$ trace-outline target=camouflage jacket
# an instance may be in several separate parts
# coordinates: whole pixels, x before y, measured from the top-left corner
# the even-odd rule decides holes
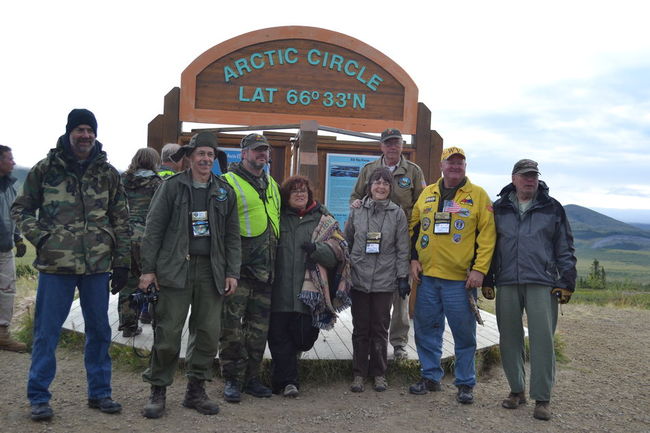
[[[56,148],[51,150],[46,158],[37,163],[30,171],[25,181],[22,194],[16,199],[12,207],[12,214],[23,234],[38,249],[34,265],[39,271],[48,273],[85,275],[106,272],[115,267],[130,267],[130,234],[126,196],[117,170],[107,162],[106,153],[101,150],[102,145],[97,141],[92,155],[82,168],[70,153],[67,135],[58,139]]]
[[[164,180],[154,172],[149,170],[137,170],[134,172],[126,172],[121,175],[123,185],[126,193],[129,209],[129,222],[131,226],[133,242],[140,242],[144,234],[146,218],[150,203],[155,192]]]

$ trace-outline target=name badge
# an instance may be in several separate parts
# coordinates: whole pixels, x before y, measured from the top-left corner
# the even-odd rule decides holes
[[[366,238],[366,246],[365,250],[366,254],[378,254],[380,251],[381,232],[368,232]]]
[[[207,211],[196,211],[191,213],[191,218],[192,232],[194,237],[205,237],[210,236],[209,224]]]
[[[436,212],[434,215],[434,234],[449,234],[451,230],[451,212]]]

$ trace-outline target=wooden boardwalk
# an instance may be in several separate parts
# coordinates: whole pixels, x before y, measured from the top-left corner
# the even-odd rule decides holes
[[[350,308],[341,313],[333,331],[321,331],[320,335],[312,350],[303,354],[301,359],[352,360],[352,320]],[[141,325],[144,333],[134,338],[124,338],[118,328],[119,323],[117,309],[118,295],[111,295],[109,303],[109,319],[113,334],[112,339],[115,344],[130,345],[134,343],[137,348],[150,350],[153,342],[153,333],[150,325]],[[498,344],[499,336],[497,328],[496,317],[490,313],[481,311],[485,326],[477,325],[477,350],[482,351]],[[63,326],[67,330],[83,333],[84,329],[84,323],[78,298],[73,304],[69,315]],[[454,349],[453,337],[447,325],[444,332],[443,354],[443,361],[453,357]],[[406,349],[410,359],[418,359],[413,332],[413,325],[409,332],[409,343]],[[184,329],[180,354],[182,359],[186,352],[188,330],[186,321]],[[270,358],[270,353],[267,346],[264,358]],[[392,358],[392,350],[389,344],[389,359]]]

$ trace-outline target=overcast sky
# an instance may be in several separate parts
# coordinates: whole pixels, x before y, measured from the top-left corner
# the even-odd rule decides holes
[[[0,102],[0,143],[12,147],[17,164],[29,167],[45,156],[65,129],[66,117],[71,108],[91,108],[98,118],[98,137],[116,168],[125,169],[137,148],[146,146],[147,124],[163,110],[163,97],[173,86],[180,86],[180,75],[184,68],[207,49],[237,35],[262,28],[289,25],[315,26],[347,34],[378,49],[403,67],[419,87],[419,99],[432,110],[432,127],[442,135],[446,144],[464,147],[468,157],[468,176],[494,196],[509,180],[513,163],[522,157],[538,160],[543,178],[550,186],[552,195],[564,203],[596,208],[641,209],[631,221],[650,220],[650,2],[640,1],[401,1],[240,1],[103,1],[57,1],[3,2],[0,8],[3,23],[0,27],[0,80],[3,90]]]

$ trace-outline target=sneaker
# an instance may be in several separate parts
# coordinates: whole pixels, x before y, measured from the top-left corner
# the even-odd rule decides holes
[[[404,347],[404,346],[399,345],[394,347],[394,360],[399,361],[408,359],[408,354]]]
[[[297,387],[293,384],[289,384],[287,385],[286,385],[282,393],[284,397],[296,397],[299,395],[299,391]]]
[[[117,402],[116,402],[109,397],[104,397],[106,398],[94,399],[88,398],[88,406],[91,408],[98,409],[102,412],[112,414],[121,412],[122,406]]]
[[[547,401],[536,401],[536,403],[533,415],[534,418],[547,421],[551,419],[550,403]]]
[[[42,421],[49,420],[54,416],[53,411],[49,403],[40,403],[31,405],[31,412],[30,416],[32,420],[37,421]]]
[[[378,392],[382,392],[386,390],[388,386],[386,378],[383,376],[376,376],[374,379],[374,387],[373,385],[374,390]]]
[[[142,329],[141,327],[137,327],[135,328],[127,328],[123,329],[122,334],[124,338],[129,338],[134,337],[141,334],[142,333]]]
[[[409,387],[409,393],[417,395],[423,395],[428,393],[429,391],[434,392],[438,392],[442,391],[442,387],[440,383],[427,378],[421,378],[418,382],[414,384]]]
[[[525,392],[514,393],[516,392],[510,392],[507,398],[502,401],[502,407],[509,409],[516,409],[521,405],[526,404]]]
[[[262,384],[258,377],[253,378],[249,379],[244,388],[244,392],[259,398],[267,398],[272,396],[272,390]]]
[[[457,396],[456,398],[459,403],[464,404],[472,404],[474,399],[473,398],[473,388],[467,385],[459,385],[458,388]]]
[[[360,376],[354,376],[353,382],[352,383],[350,387],[351,392],[359,393],[364,391],[364,378]]]
[[[241,400],[241,396],[240,387],[238,382],[233,380],[226,380],[224,388],[224,397],[225,401],[232,403],[239,403]]]

